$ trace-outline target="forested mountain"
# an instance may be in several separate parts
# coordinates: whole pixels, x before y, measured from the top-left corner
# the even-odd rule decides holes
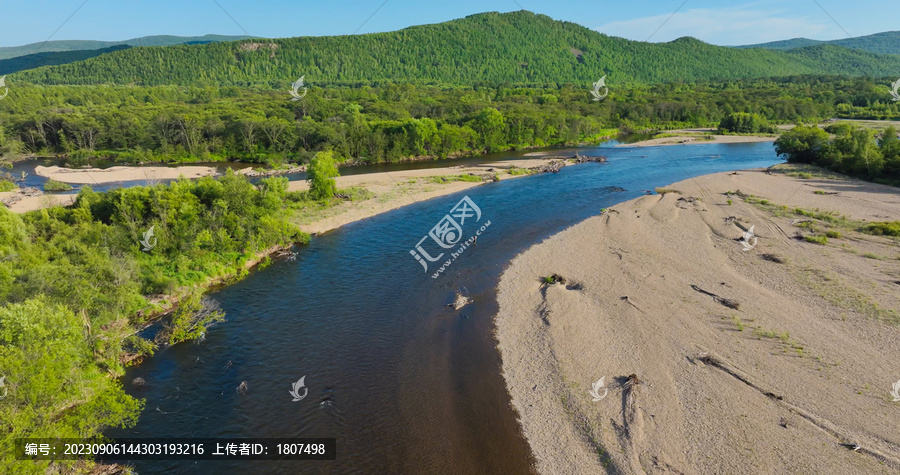
[[[131,46],[125,45],[117,45],[107,48],[92,50],[82,50],[55,52],[46,52],[21,56],[13,58],[0,60],[0,75],[5,75],[24,70],[37,68],[43,66],[65,64],[83,60],[111,52],[129,48]]]
[[[49,41],[45,43],[35,43],[11,47],[0,47],[0,60],[7,59],[38,53],[104,49],[117,45],[140,46],[168,46],[182,44],[195,44],[228,41],[234,41],[249,38],[245,36],[235,36],[207,34],[203,36],[186,37],[182,36],[160,35],[142,37],[121,41],[70,40]]]
[[[687,37],[667,43],[648,43],[607,36],[579,25],[524,11],[507,13],[485,13],[439,24],[416,26],[393,32],[349,36],[311,37],[173,46],[163,48],[137,47],[70,64],[20,72],[10,77],[11,82],[45,84],[105,84],[231,86],[282,89],[302,75],[311,86],[395,82],[468,85],[481,83],[544,84],[573,83],[590,84],[605,74],[612,88],[627,84],[765,77],[810,74],[893,76],[900,68],[900,56],[880,55],[828,45],[823,45],[784,52],[761,49],[743,49],[715,46]]]
[[[740,46],[737,48],[762,48],[774,50],[788,50],[810,46],[825,44],[838,46],[880,54],[889,54],[900,55],[900,31],[892,31],[890,32],[883,32],[865,36],[827,41],[814,40],[805,38],[797,38],[786,40],[750,45]]]

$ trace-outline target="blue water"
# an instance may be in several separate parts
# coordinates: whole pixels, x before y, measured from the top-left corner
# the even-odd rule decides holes
[[[211,329],[204,342],[182,344],[166,349],[127,373],[126,381],[139,376],[148,381],[145,389],[127,389],[146,400],[146,409],[135,429],[108,431],[114,437],[337,437],[336,461],[295,462],[143,461],[133,463],[140,474],[426,473],[509,474],[531,472],[532,458],[515,420],[500,372],[500,359],[491,333],[496,312],[495,287],[501,271],[518,252],[606,208],[672,182],[708,173],[769,166],[778,162],[771,143],[695,145],[645,148],[584,148],[581,153],[606,155],[608,162],[568,166],[557,174],[543,174],[479,186],[464,193],[421,202],[314,237],[310,244],[300,247],[297,260],[279,262],[213,294],[227,314],[227,321]],[[479,223],[492,222],[482,235],[436,280],[408,252],[465,194],[483,211]],[[290,385],[305,374],[309,395],[301,402],[291,402]],[[459,311],[447,306],[458,289],[473,297],[475,302]],[[243,394],[235,390],[243,380],[249,389]],[[463,231],[466,237],[475,231],[468,223]]]

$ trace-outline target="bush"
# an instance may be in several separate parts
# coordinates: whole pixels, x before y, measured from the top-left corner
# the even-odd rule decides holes
[[[878,222],[869,224],[863,228],[863,232],[875,235],[900,236],[900,221],[893,221],[889,222]]]
[[[52,192],[69,191],[73,189],[71,185],[51,179],[48,179],[48,181],[44,183],[43,187],[44,191]]]
[[[0,180],[0,192],[8,192],[13,191],[16,187],[15,183],[7,180]]]

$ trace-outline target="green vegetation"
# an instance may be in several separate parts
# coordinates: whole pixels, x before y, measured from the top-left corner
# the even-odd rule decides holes
[[[888,31],[865,36],[825,41],[813,40],[805,38],[798,38],[754,45],[741,46],[738,48],[763,48],[777,50],[786,50],[824,44],[839,46],[866,51],[874,53],[900,55],[900,31]]]
[[[775,128],[769,125],[765,118],[756,113],[735,112],[727,115],[721,120],[718,126],[718,133],[723,134],[729,133],[744,134],[775,133]]]
[[[103,49],[91,50],[80,50],[60,52],[43,52],[25,55],[9,59],[0,59],[0,75],[4,75],[44,66],[64,64],[80,61],[107,53],[129,48],[126,44]]]
[[[513,176],[515,176],[526,175],[535,173],[535,171],[530,169],[514,167],[509,167],[511,168],[507,169],[507,173]]]
[[[900,237],[900,221],[892,221],[890,222],[876,222],[865,225],[862,231],[869,234]]]
[[[582,92],[605,73],[613,95],[617,95],[616,85],[673,81],[695,81],[814,74],[883,77],[894,76],[900,68],[900,56],[876,54],[828,45],[783,52],[763,49],[739,49],[711,45],[687,36],[667,43],[649,43],[608,36],[574,23],[558,21],[526,11],[505,13],[484,13],[438,24],[415,26],[391,32],[344,36],[241,40],[234,42],[160,48],[137,47],[102,55],[81,62],[21,72],[11,76],[17,83],[94,85],[99,84],[174,85],[263,87],[268,90],[286,91],[300,73],[315,87],[402,82],[424,84],[456,84],[503,83],[533,85],[576,83]]]
[[[681,194],[681,191],[675,189],[665,188],[655,188],[655,190],[654,190],[657,194],[664,195],[670,193]]]
[[[340,176],[331,151],[323,151],[317,153],[310,162],[307,172],[311,196],[315,199],[320,200],[333,198],[336,192],[336,183],[335,178]]]
[[[808,242],[823,245],[827,244],[828,240],[828,237],[823,235],[821,236],[811,235],[807,235],[802,237]]]
[[[441,184],[453,182],[457,181],[472,182],[482,182],[485,180],[479,175],[467,174],[469,175],[449,175],[433,176],[428,178],[429,182]]]
[[[0,192],[8,192],[12,191],[17,188],[16,187],[15,183],[11,181],[7,180],[0,179]]]
[[[44,191],[52,192],[59,191],[68,191],[73,189],[73,187],[66,183],[57,181],[52,179],[48,179],[43,185]]]
[[[813,164],[845,174],[884,183],[900,183],[900,140],[897,136],[897,129],[892,126],[887,128],[877,142],[874,131],[847,124],[840,124],[828,128],[835,136],[830,138],[828,132],[817,127],[799,125],[793,129],[782,134],[775,142],[776,153],[786,157],[789,163]]]
[[[0,419],[6,424],[0,452],[0,473],[29,473],[30,463],[12,461],[12,437],[88,437],[105,427],[134,423],[141,403],[125,395],[115,378],[123,373],[125,362],[153,350],[155,344],[133,336],[138,328],[180,299],[182,303],[166,322],[161,342],[169,344],[202,336],[205,326],[221,319],[221,314],[199,301],[199,293],[209,282],[246,275],[248,267],[265,251],[309,239],[290,221],[295,212],[310,203],[308,193],[287,192],[287,178],[265,178],[256,187],[243,176],[230,173],[218,179],[208,177],[149,187],[120,188],[100,194],[85,186],[70,209],[58,207],[17,215],[0,206],[0,300],[6,303],[0,307],[0,363],[9,393],[0,406]],[[151,245],[144,251],[141,239]],[[145,238],[152,226],[154,237]]]
[[[0,59],[8,59],[32,54],[36,51],[53,52],[64,52],[80,50],[100,50],[119,45],[138,46],[167,46],[183,44],[200,44],[224,41],[234,41],[249,38],[245,36],[208,35],[189,37],[166,35],[148,36],[119,41],[75,40],[58,40],[8,47],[0,47]]]

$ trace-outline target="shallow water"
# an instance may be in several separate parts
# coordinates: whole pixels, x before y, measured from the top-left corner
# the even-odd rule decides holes
[[[296,262],[281,261],[213,294],[227,313],[226,322],[211,329],[202,344],[185,343],[166,349],[126,374],[126,381],[142,376],[148,383],[142,390],[126,387],[134,395],[146,399],[146,409],[135,429],[107,431],[111,437],[337,437],[337,460],[308,462],[134,461],[139,474],[190,473],[194,474],[409,473],[521,474],[531,472],[531,456],[515,420],[500,371],[500,359],[492,336],[496,282],[507,263],[522,250],[612,205],[642,195],[643,191],[706,173],[768,166],[778,162],[771,142],[640,148],[583,148],[581,153],[606,155],[609,161],[565,167],[561,172],[486,184],[461,193],[411,205],[316,237],[299,251]],[[482,235],[436,280],[408,252],[465,194],[483,213],[478,223],[492,222]],[[290,385],[305,374],[309,395],[300,402],[291,402]],[[458,311],[448,306],[457,289],[473,297],[475,302]],[[243,380],[249,387],[244,395],[235,390]],[[466,224],[465,237],[475,231]]]

